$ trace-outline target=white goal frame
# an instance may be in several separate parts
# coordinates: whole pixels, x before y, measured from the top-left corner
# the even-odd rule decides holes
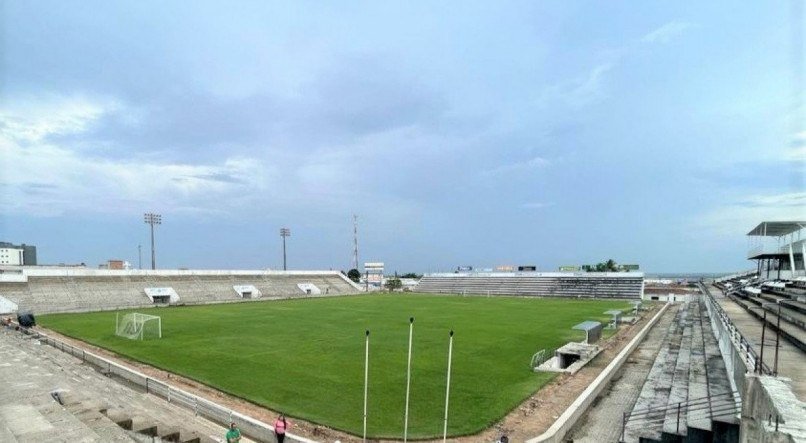
[[[149,322],[157,321],[157,338],[162,338],[161,321],[161,317],[157,316],[139,313],[132,313],[126,314],[121,318],[118,312],[116,316],[115,335],[131,339],[144,340],[144,335],[145,325]]]

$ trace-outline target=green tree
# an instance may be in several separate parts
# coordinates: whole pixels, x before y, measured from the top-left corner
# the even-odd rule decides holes
[[[384,285],[387,290],[392,291],[402,288],[402,283],[400,279],[395,277],[396,278],[391,278],[387,279]]]
[[[619,272],[620,268],[616,261],[612,259],[609,259],[605,262],[600,262],[595,265],[583,265],[582,268],[585,272]]]
[[[360,280],[361,276],[360,272],[356,269],[350,269],[347,274],[347,277],[354,282],[358,283]]]
[[[418,279],[422,277],[422,275],[414,273],[407,273],[400,276],[401,278],[405,278]]]

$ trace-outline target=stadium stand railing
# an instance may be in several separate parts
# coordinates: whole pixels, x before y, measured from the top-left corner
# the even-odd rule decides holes
[[[755,373],[759,371],[764,374],[772,374],[771,369],[764,363],[762,363],[757,354],[752,347],[751,343],[744,337],[718,302],[713,297],[709,290],[704,284],[700,283],[699,286],[703,294],[706,305],[712,319],[718,320],[711,322],[715,332],[718,336],[726,335],[730,337],[731,341],[739,352],[747,368],[754,368]]]

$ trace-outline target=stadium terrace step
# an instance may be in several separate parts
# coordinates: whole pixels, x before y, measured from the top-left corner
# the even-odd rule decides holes
[[[743,299],[732,294],[728,294],[728,298],[743,308],[750,314],[757,319],[764,322],[766,317],[767,328],[774,334],[778,329],[777,309],[773,311],[764,309],[754,305]],[[780,325],[781,336],[788,341],[801,350],[806,352],[806,330],[785,320],[785,318],[782,314],[782,321]]]
[[[723,359],[712,331],[707,310],[702,300],[698,299],[687,303],[681,308],[670,327],[637,401],[626,421],[625,441],[632,442],[720,441],[738,441],[738,422],[736,418],[739,408],[735,398],[737,394],[732,391]]]
[[[679,348],[684,328],[683,323],[688,314],[688,303],[685,303],[678,311],[668,329],[654,363],[643,386],[625,427],[625,441],[629,442],[642,441],[660,441],[666,414],[666,409],[679,353]]]
[[[686,436],[687,402],[689,398],[688,392],[692,342],[693,338],[693,324],[699,326],[699,309],[690,309],[686,317],[680,320],[684,323],[684,328],[668,401],[662,432],[664,441],[668,441],[674,438],[673,436]]]
[[[806,303],[797,301],[787,300],[785,301],[780,301],[781,305],[789,308],[798,312],[802,314],[806,314]]]
[[[152,417],[140,415],[134,415],[131,419],[131,426],[129,429],[140,434],[148,435],[152,437],[157,436],[157,428],[156,421]]]
[[[688,389],[688,394],[690,399],[703,399],[708,397],[708,382],[706,374],[706,367],[705,348],[703,334],[707,326],[707,317],[703,318],[702,311],[698,309],[697,319],[693,329],[690,356],[690,365]],[[702,407],[704,402],[699,402],[699,404],[688,404],[686,417],[687,435],[692,433],[692,437],[697,434],[710,433],[711,429],[711,424],[708,407]]]
[[[77,312],[93,310],[106,310],[153,306],[154,302],[145,294],[145,289],[170,287],[180,296],[179,304],[197,304],[227,302],[244,300],[232,286],[255,286],[264,297],[286,298],[291,297],[304,297],[308,295],[297,284],[311,283],[321,290],[322,294],[331,295],[354,294],[360,292],[337,272],[295,272],[288,275],[256,271],[252,273],[218,274],[124,275],[29,276],[27,282],[0,282],[0,295],[18,305],[19,310],[30,310],[37,314],[59,312]]]
[[[155,418],[151,414],[142,411],[136,412],[126,409],[115,408],[104,410],[102,416],[111,422],[123,429],[142,435],[150,437],[158,437],[163,440],[168,441],[191,442],[200,442],[208,443],[217,441],[196,431],[188,429],[181,425],[177,425],[165,422],[164,420]]]
[[[419,292],[494,295],[519,295],[572,297],[623,298],[640,298],[643,285],[643,278],[639,276],[598,276],[558,275],[550,273],[536,273],[532,274],[433,274],[425,275],[420,281],[417,288]]]
[[[162,422],[157,422],[156,428],[157,426],[156,436],[163,440],[168,441],[178,441],[180,437],[181,433],[181,429],[177,426],[169,424]]]
[[[784,288],[764,288],[765,292],[770,292],[768,293],[773,294],[789,299],[799,301],[806,301],[806,289],[796,287],[788,286]]]
[[[131,430],[133,425],[132,418],[131,414],[127,411],[117,408],[112,409],[107,409],[104,413],[110,420],[119,426],[124,429]]]
[[[17,443],[19,442],[9,428],[4,425],[0,425],[0,441],[8,443]]]
[[[769,303],[762,306],[764,309],[771,312],[776,315],[781,314],[781,319],[790,323],[801,329],[806,329],[806,315],[788,307],[788,306],[781,303],[773,305]]]

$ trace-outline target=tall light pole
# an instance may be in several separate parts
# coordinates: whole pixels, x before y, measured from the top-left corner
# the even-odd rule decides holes
[[[142,259],[141,246],[142,245],[138,244],[138,269],[142,270]]]
[[[154,234],[154,225],[161,225],[161,215],[153,213],[144,213],[144,222],[150,225],[151,241],[151,252],[152,270],[156,269],[155,251]]]
[[[283,240],[283,265],[284,271],[287,270],[287,266],[286,245],[286,237],[288,237],[292,234],[289,228],[281,228],[280,230],[280,234]]]
[[[358,262],[358,235],[357,230],[358,222],[357,224],[358,217],[354,213],[353,217],[354,233],[354,240],[353,263],[353,269],[359,269]]]

